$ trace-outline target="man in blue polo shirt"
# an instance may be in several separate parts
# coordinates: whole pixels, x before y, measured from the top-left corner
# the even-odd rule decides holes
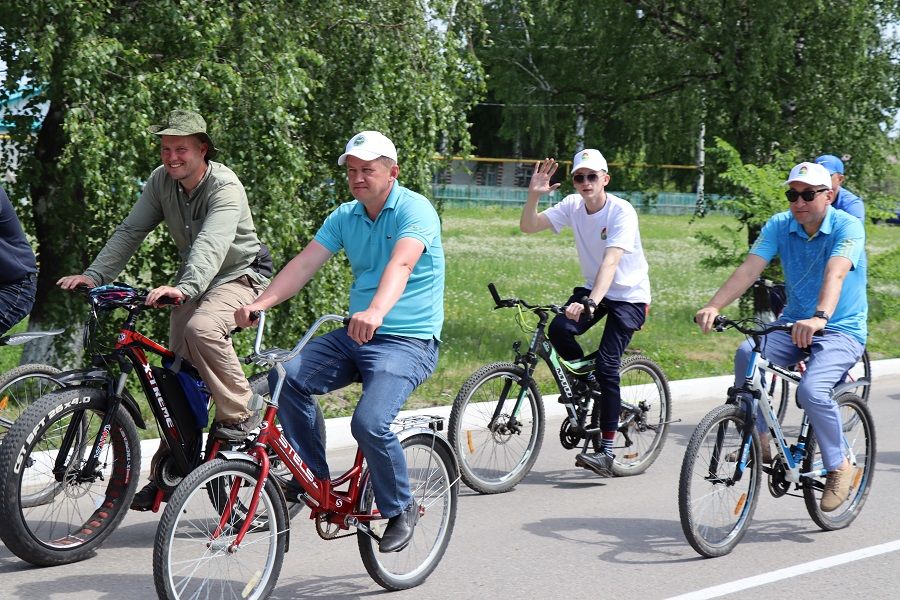
[[[780,255],[785,276],[787,303],[778,322],[794,324],[791,332],[775,332],[767,336],[764,354],[775,364],[791,365],[804,358],[803,349],[809,348],[810,354],[797,394],[811,421],[827,472],[825,490],[819,504],[824,512],[834,511],[849,498],[854,472],[843,452],[840,412],[831,397],[832,389],[861,356],[867,337],[866,269],[862,262],[865,233],[860,220],[832,207],[831,175],[823,165],[805,162],[797,165],[790,172],[786,194],[791,210],[774,215],[765,225],[747,257],[708,303],[697,312],[695,319],[702,330],[709,332],[719,311],[741,296],[756,280],[770,260]],[[743,382],[752,346],[746,342],[738,348],[735,359],[735,386]],[[758,418],[763,462],[771,462],[772,456],[765,424]],[[824,335],[812,336],[824,328]]]
[[[337,164],[346,165],[347,181],[355,200],[342,204],[328,216],[314,238],[275,278],[259,299],[235,312],[237,325],[250,326],[250,313],[277,305],[295,295],[334,253],[344,249],[353,274],[349,310],[351,317],[348,326],[316,338],[293,361],[286,363],[287,377],[280,397],[279,418],[287,438],[318,478],[329,477],[324,445],[316,421],[315,395],[323,394],[362,380],[364,389],[351,421],[351,432],[361,447],[372,476],[375,498],[381,514],[390,517],[379,547],[382,552],[400,551],[410,542],[417,518],[401,444],[389,427],[410,393],[435,370],[443,318],[444,262],[438,215],[428,199],[401,186],[397,181],[399,170],[395,145],[379,131],[364,131],[351,138]]]

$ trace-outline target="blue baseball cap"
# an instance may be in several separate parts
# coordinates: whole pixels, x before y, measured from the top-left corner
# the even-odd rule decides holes
[[[828,170],[830,174],[838,173],[843,175],[844,171],[844,165],[841,159],[836,156],[828,154],[817,156],[814,161],[815,163],[823,166]]]

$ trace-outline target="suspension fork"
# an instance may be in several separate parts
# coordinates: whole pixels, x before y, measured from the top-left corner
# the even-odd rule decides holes
[[[95,471],[101,454],[110,440],[113,421],[121,403],[129,369],[123,369],[114,386],[111,380],[107,392],[107,405],[98,432],[93,441],[85,463],[79,470],[78,479],[82,481],[92,479],[95,475]],[[80,410],[73,413],[73,418],[67,429],[54,465],[54,472],[57,480],[61,480],[62,475],[66,470],[66,462],[71,447],[83,426],[84,410]]]
[[[515,364],[523,367],[525,373],[520,383],[514,407],[506,424],[511,426],[515,425],[525,397],[526,391],[532,381],[532,376],[537,364],[537,357],[534,349],[539,346],[543,338],[542,321],[536,329],[527,353],[522,356],[518,350],[518,340],[514,345],[516,356]],[[503,413],[503,409],[508,398],[509,392],[513,384],[513,379],[506,379],[504,383],[500,396],[490,422],[492,427],[496,427],[498,420]]]

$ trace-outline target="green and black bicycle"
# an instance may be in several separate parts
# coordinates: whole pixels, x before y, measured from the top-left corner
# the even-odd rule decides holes
[[[519,341],[512,344],[516,355],[514,362],[496,362],[483,366],[468,378],[455,398],[450,416],[448,437],[458,457],[462,480],[473,490],[486,494],[505,492],[515,487],[533,466],[541,447],[546,421],[542,395],[533,376],[540,359],[547,364],[559,390],[559,402],[565,405],[567,413],[560,430],[560,442],[565,449],[572,449],[581,445],[585,452],[589,444],[598,452],[600,444],[599,433],[600,404],[583,378],[594,369],[594,354],[572,361],[562,359],[545,334],[550,316],[564,313],[564,308],[556,305],[533,305],[515,298],[501,299],[492,282],[488,287],[498,308],[515,308],[517,322],[524,331],[533,333],[527,352],[521,354]],[[614,445],[615,459],[612,472],[618,476],[636,475],[643,472],[653,463],[663,446],[671,416],[671,398],[667,380],[661,368],[652,360],[638,353],[627,352],[620,369],[622,403],[618,432]],[[538,324],[531,330],[524,321],[528,312],[537,316]]]

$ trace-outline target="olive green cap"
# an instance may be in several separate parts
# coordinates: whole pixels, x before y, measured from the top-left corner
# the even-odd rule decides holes
[[[207,132],[207,125],[205,120],[198,112],[177,109],[171,111],[167,116],[165,123],[148,127],[149,133],[159,136],[189,136],[196,135],[209,145],[206,157],[210,161],[218,151]]]

